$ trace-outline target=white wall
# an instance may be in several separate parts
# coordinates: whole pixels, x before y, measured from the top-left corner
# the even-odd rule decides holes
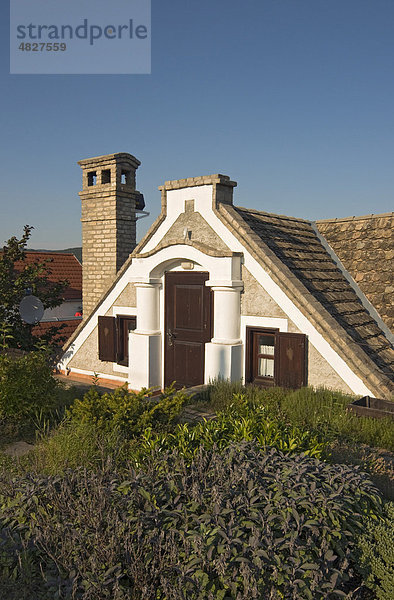
[[[54,320],[61,320],[69,318],[74,317],[76,312],[81,308],[82,304],[82,300],[77,301],[69,301],[65,302],[59,306],[54,308],[49,308],[45,309],[43,317],[42,322]]]

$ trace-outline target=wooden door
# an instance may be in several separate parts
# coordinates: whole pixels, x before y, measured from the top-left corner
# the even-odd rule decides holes
[[[194,273],[175,272],[166,274],[165,281],[165,386],[169,385],[175,380],[177,388],[194,386],[204,383],[205,343],[211,341],[211,293],[209,287],[205,286],[205,281],[209,279],[209,274],[204,272]]]

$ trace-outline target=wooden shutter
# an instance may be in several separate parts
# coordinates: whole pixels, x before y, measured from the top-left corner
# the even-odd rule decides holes
[[[307,338],[305,334],[289,333],[278,333],[276,334],[275,351],[275,381],[276,385],[286,388],[298,389],[303,386],[307,385],[306,355],[307,347]]]
[[[99,359],[103,361],[117,362],[117,347],[116,324],[116,320],[114,317],[104,316],[98,316],[98,349]]]

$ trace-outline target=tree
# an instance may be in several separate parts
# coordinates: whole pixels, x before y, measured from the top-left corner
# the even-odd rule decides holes
[[[41,300],[45,308],[52,308],[60,305],[63,301],[62,294],[69,284],[67,280],[54,282],[49,279],[51,273],[50,268],[51,259],[41,260],[37,259],[34,263],[26,263],[26,246],[31,234],[33,226],[25,225],[23,235],[20,240],[14,236],[9,239],[0,254],[0,322],[2,330],[8,331],[7,346],[29,350],[36,348],[38,344],[58,345],[63,340],[59,334],[63,325],[51,327],[45,334],[40,337],[34,334],[34,327],[23,322],[19,313],[19,305],[28,289]]]

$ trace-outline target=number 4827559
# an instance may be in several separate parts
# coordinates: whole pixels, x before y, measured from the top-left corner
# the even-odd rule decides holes
[[[23,42],[19,45],[18,49],[22,51],[31,51],[35,52],[46,51],[65,51],[67,47],[65,43],[51,43],[45,42],[41,43],[27,43]]]

